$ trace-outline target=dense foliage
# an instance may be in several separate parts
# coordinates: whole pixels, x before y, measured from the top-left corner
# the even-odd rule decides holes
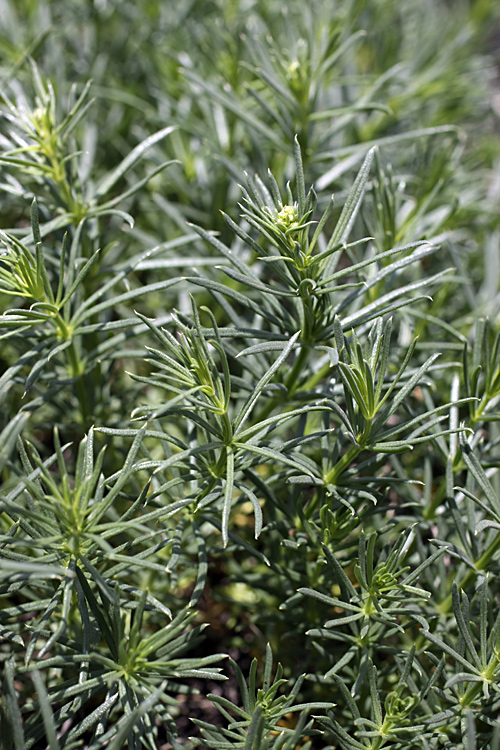
[[[0,366],[0,585],[1,749],[23,750],[218,748],[228,750],[500,750],[500,497],[499,138],[500,9],[494,0],[321,0],[316,3],[246,0],[85,0],[1,0],[0,5]]]

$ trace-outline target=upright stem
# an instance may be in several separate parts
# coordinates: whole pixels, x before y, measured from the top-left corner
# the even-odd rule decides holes
[[[306,344],[302,346],[289,374],[285,382],[285,386],[287,389],[289,398],[297,390],[300,374],[307,360],[309,353],[309,345]]]
[[[67,355],[70,372],[71,376],[75,378],[79,378],[83,374],[84,370],[83,363],[79,357],[76,349],[75,342],[72,340],[67,350]]]
[[[335,485],[341,475],[351,464],[355,459],[364,449],[370,434],[372,425],[372,420],[367,419],[362,434],[358,436],[358,441],[356,445],[351,445],[332,469],[328,472],[324,478],[326,484],[331,484]]]
[[[493,556],[500,548],[500,532],[486,550],[476,562],[474,569],[469,569],[459,584],[462,589],[466,589],[471,584],[472,584],[478,574],[486,570]],[[452,606],[452,597],[450,593],[439,607],[440,611],[444,613],[449,612]]]
[[[351,445],[349,448],[331,470],[324,477],[325,484],[331,484],[335,485],[343,472],[350,466],[352,462],[359,454],[364,449],[358,445]]]
[[[290,399],[298,388],[300,374],[307,360],[309,353],[309,345],[303,345],[300,350],[297,356],[290,372],[284,384],[287,389],[286,399]],[[271,398],[263,407],[256,418],[254,423],[259,423],[267,418],[275,407],[282,403],[283,397],[278,396],[277,398]]]
[[[88,399],[84,383],[82,377],[85,371],[84,364],[79,355],[73,337],[73,332],[72,327],[68,325],[59,312],[54,316],[54,324],[57,330],[58,336],[64,341],[70,341],[69,345],[66,350],[68,365],[68,370],[71,377],[75,379],[75,387],[81,415],[83,423],[87,423],[88,413]]]

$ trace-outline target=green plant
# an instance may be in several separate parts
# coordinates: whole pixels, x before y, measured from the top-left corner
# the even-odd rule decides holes
[[[25,750],[233,748],[239,750],[500,750],[500,632],[497,612],[500,550],[498,244],[496,107],[491,83],[497,60],[488,34],[500,21],[494,2],[322,2],[313,10],[298,2],[181,1],[174,9],[159,1],[50,4],[44,0],[0,4],[0,191],[0,337],[0,585],[1,749]]]

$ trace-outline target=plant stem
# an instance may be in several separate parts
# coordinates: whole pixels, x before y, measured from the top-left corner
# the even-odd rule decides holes
[[[325,484],[331,484],[335,485],[343,472],[350,466],[352,462],[359,454],[364,449],[358,445],[351,445],[349,448],[331,470],[324,477]]]
[[[474,569],[469,569],[460,583],[460,587],[464,590],[471,585],[477,575],[486,570],[493,556],[500,548],[500,532],[495,539],[481,556],[475,564]],[[450,593],[439,607],[440,611],[445,614],[450,611],[452,604],[452,597]]]
[[[302,346],[289,374],[285,382],[285,386],[288,392],[288,397],[292,396],[297,389],[299,381],[300,374],[307,360],[309,353],[309,345],[306,344]]]
[[[300,351],[284,384],[287,389],[286,395],[282,396],[281,394],[274,398],[269,399],[267,403],[262,408],[255,420],[255,424],[264,421],[276,407],[280,405],[284,398],[290,399],[297,390],[299,383],[299,377],[304,365],[307,361],[310,348],[308,344],[301,347]]]
[[[331,484],[335,485],[341,475],[351,464],[360,453],[364,450],[371,431],[372,424],[372,420],[367,419],[362,433],[358,436],[356,445],[351,445],[332,469],[328,472],[324,478],[325,484]]]

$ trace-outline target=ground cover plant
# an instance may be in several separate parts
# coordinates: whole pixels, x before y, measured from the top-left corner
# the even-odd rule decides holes
[[[499,11],[494,1],[378,0],[284,4],[273,0],[157,2],[0,1],[0,405],[0,583],[1,749],[19,750],[231,748],[241,750],[500,750],[500,482],[498,467],[500,377],[499,276]]]

